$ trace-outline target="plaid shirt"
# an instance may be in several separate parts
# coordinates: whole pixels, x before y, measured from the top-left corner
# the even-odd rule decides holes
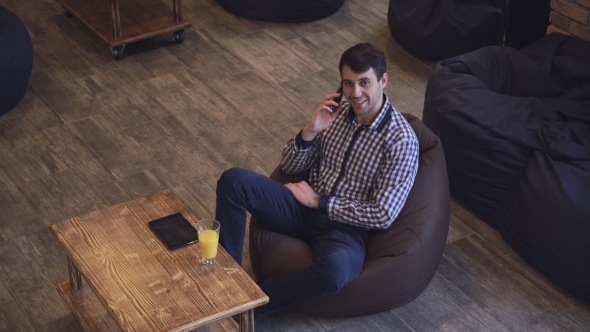
[[[348,103],[343,104],[343,110],[329,127],[318,134],[314,140],[309,142],[303,140],[300,133],[289,141],[283,150],[281,165],[285,173],[294,174],[310,169],[309,184],[320,197],[319,210],[333,220],[361,227],[382,229],[390,226],[399,214],[412,187],[418,166],[419,144],[414,131],[400,113],[393,107],[385,95],[386,101],[378,116],[370,126],[357,124],[355,114]]]

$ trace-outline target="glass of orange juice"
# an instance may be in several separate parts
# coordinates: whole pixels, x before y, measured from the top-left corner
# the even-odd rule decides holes
[[[219,238],[220,224],[217,220],[211,219],[203,219],[196,223],[195,227],[196,226],[201,254],[202,259],[201,260],[205,265],[213,264],[217,255],[218,243]]]

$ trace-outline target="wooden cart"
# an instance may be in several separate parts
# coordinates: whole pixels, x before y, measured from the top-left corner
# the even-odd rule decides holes
[[[173,33],[174,40],[181,44],[184,40],[184,29],[193,25],[182,17],[181,0],[172,0],[172,9],[160,0],[55,0],[60,4],[65,15],[75,17],[87,26],[109,45],[116,59],[121,59],[126,44],[166,33]]]

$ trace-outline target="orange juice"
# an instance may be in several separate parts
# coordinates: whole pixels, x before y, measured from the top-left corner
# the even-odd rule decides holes
[[[217,253],[219,234],[214,230],[201,230],[198,235],[200,246],[201,254],[203,258],[209,260],[215,258]]]

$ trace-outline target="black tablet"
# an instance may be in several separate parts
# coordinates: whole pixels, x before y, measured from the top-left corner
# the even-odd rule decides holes
[[[174,250],[192,243],[198,242],[197,231],[180,213],[174,214],[151,221],[148,224],[151,229],[170,250]]]

